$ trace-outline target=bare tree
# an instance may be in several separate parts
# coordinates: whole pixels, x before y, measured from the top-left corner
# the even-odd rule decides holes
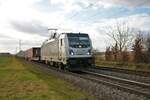
[[[118,47],[120,53],[121,52],[125,50],[125,49],[129,47],[133,41],[133,37],[132,32],[133,32],[132,28],[130,28],[128,24],[125,22],[120,22],[120,23],[116,21],[116,22],[113,27],[112,25],[106,28],[108,29],[106,31],[108,32],[106,32],[108,36],[112,39],[113,43],[114,44],[112,44],[114,48],[117,43]]]
[[[150,36],[149,33],[146,37],[144,44],[145,45],[144,58],[146,63],[149,63],[150,61]]]
[[[117,61],[119,60],[119,55],[118,44],[116,43],[114,47],[113,45],[111,49],[113,56],[114,60]]]
[[[147,55],[148,61],[150,64],[150,34],[147,39]]]
[[[111,47],[106,47],[105,57],[106,61],[112,61],[112,52],[110,48]]]
[[[144,50],[143,43],[143,38],[141,34],[138,34],[135,40],[135,43],[133,45],[134,59],[135,62],[140,63],[138,62],[143,62],[143,48]]]
[[[150,34],[147,39],[147,53],[150,58]],[[149,57],[149,61],[150,63],[150,59]]]
[[[129,61],[129,55],[127,49],[125,49],[122,53],[122,61],[125,62]]]

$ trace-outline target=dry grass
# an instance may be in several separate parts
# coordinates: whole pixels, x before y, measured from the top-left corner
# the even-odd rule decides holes
[[[21,60],[17,59],[14,57],[0,57],[0,100],[83,100],[86,98],[93,99],[93,97],[89,96],[88,95],[88,94],[78,91],[70,84],[64,81],[59,79],[52,75],[45,74],[45,73],[35,69],[33,69],[35,66],[26,63]]]
[[[139,70],[146,71],[150,71],[150,64],[143,63],[139,63],[127,62],[123,62],[109,61],[99,60],[97,58],[95,63],[97,64],[95,65],[108,67],[121,68],[133,70]]]

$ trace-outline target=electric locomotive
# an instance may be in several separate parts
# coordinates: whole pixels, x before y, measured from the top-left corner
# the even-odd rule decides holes
[[[59,66],[57,67],[62,68],[73,71],[79,71],[83,70],[89,66],[91,66],[93,62],[92,59],[92,43],[90,38],[88,34],[82,33],[62,33],[58,35],[54,34],[53,38],[45,41],[42,45],[41,48],[41,60],[46,63],[55,66]]]

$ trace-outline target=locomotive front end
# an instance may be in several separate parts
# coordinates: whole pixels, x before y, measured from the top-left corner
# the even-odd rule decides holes
[[[80,34],[73,34],[69,33],[71,34],[67,34],[69,48],[68,51],[69,58],[68,56],[68,64],[72,66],[71,69],[78,70],[78,69],[81,70],[83,68],[87,68],[87,67],[92,65],[92,44],[88,34],[78,33]]]

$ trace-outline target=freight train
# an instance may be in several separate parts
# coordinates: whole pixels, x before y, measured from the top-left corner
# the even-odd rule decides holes
[[[88,34],[82,33],[62,33],[58,35],[54,34],[52,38],[43,42],[42,46],[39,48],[32,48],[28,50],[25,51],[25,58],[28,60],[39,61],[50,65],[59,67],[60,69],[64,69],[72,71],[79,71],[83,70],[87,68],[93,64],[92,53],[92,43],[90,38]],[[36,53],[38,54],[35,54]]]

